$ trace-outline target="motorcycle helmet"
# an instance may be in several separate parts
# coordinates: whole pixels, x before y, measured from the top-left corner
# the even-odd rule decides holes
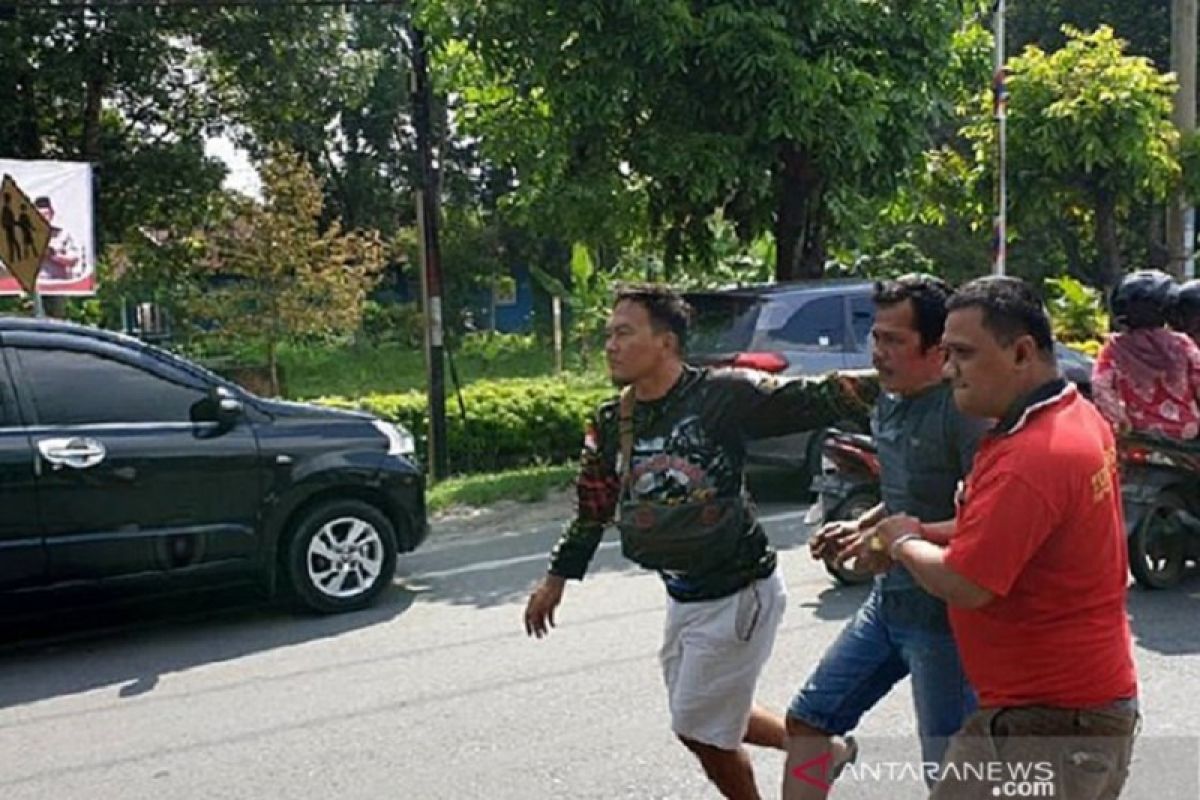
[[[1179,286],[1174,293],[1172,312],[1172,326],[1182,332],[1188,333],[1194,336],[1200,331],[1200,279],[1192,279]]]
[[[1114,321],[1124,328],[1134,329],[1160,327],[1166,322],[1168,310],[1171,304],[1174,281],[1170,276],[1160,270],[1139,270],[1125,276],[1113,291],[1111,298],[1111,310]]]

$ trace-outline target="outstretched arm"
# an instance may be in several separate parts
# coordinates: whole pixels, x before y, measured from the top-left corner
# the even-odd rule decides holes
[[[877,376],[871,371],[836,372],[817,377],[783,378],[764,373],[747,370],[727,370],[714,377],[730,384],[729,411],[747,437],[752,439],[783,435],[827,427],[846,420],[852,420],[864,426],[879,390]]]

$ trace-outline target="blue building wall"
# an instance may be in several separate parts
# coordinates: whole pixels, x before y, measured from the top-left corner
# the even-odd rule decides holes
[[[508,298],[498,297],[495,307],[496,311],[495,327],[497,331],[508,333],[529,333],[533,326],[533,287],[531,273],[524,264],[513,269],[512,276],[515,282],[515,296]],[[488,298],[484,296],[485,310]]]

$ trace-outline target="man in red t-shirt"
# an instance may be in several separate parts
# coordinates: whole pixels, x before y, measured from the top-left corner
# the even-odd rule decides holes
[[[980,709],[951,741],[933,798],[993,798],[1009,781],[1053,781],[1056,795],[1078,800],[1116,797],[1124,783],[1138,721],[1136,676],[1125,604],[1127,561],[1113,433],[1099,413],[1059,376],[1049,321],[1041,302],[1027,283],[1011,278],[983,278],[965,285],[951,298],[943,341],[956,404],[967,414],[999,420],[980,446],[954,522],[924,526],[911,517],[895,516],[880,524],[879,535],[892,558],[900,561],[929,592],[945,599],[967,676],[979,694]]]

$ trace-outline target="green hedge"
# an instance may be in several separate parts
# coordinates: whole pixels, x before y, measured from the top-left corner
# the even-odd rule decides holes
[[[475,382],[462,390],[465,420],[453,392],[447,398],[448,447],[451,472],[461,474],[492,472],[542,464],[555,464],[574,460],[580,452],[585,422],[598,404],[617,395],[611,386],[576,378],[525,378]],[[412,391],[398,394],[375,394],[356,399],[328,397],[315,401],[331,406],[363,409],[385,419],[398,422],[414,434],[421,463],[425,464],[428,428],[425,393]],[[859,424],[866,425],[865,411],[878,389],[874,375],[860,371],[856,374],[864,414]],[[821,403],[842,394],[828,382],[812,395],[813,403]],[[845,400],[832,399],[840,409]]]
[[[451,392],[447,398],[448,447],[451,470],[457,473],[491,472],[542,463],[559,463],[576,458],[581,448],[583,431],[587,418],[598,403],[616,394],[611,387],[556,378],[478,381],[463,389],[464,421],[455,395]],[[337,397],[320,398],[317,402],[335,407],[358,408],[403,425],[416,436],[418,455],[425,464],[428,426],[425,393],[413,391],[397,394],[373,394],[355,400]]]

